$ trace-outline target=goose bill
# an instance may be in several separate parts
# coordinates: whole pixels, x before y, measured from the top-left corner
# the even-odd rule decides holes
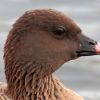
[[[99,55],[100,53],[100,43],[98,43],[95,41],[86,36],[82,35],[81,34],[80,41],[80,47],[78,51],[77,50],[78,57],[83,56],[88,56],[95,55]]]

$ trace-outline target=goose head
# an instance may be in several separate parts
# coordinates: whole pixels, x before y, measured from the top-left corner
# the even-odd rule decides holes
[[[13,26],[8,36],[5,46],[5,54],[4,56],[7,69],[9,65],[8,63],[11,62],[11,64],[15,62],[23,63],[26,62],[34,62],[41,65],[46,75],[51,73],[60,67],[61,65],[70,60],[75,59],[81,56],[88,56],[93,55],[100,54],[100,45],[96,42],[93,40],[87,37],[82,34],[82,31],[76,23],[71,19],[69,17],[58,11],[50,9],[41,9],[43,10],[38,9],[36,10],[28,11],[19,18]],[[12,69],[14,69],[13,66]]]
[[[59,85],[57,80],[50,75],[63,64],[68,61],[71,60],[78,58],[82,56],[87,56],[100,54],[100,44],[99,44],[95,41],[89,38],[82,34],[82,31],[76,23],[71,19],[69,17],[58,11],[50,9],[38,9],[36,10],[28,11],[24,14],[16,21],[8,35],[4,49],[4,50],[5,72],[8,86],[7,89],[7,95],[15,100],[27,100],[25,99],[30,100],[32,95],[32,100],[36,99],[39,93],[43,95],[39,95],[44,98],[45,97],[45,92],[41,90],[44,88],[50,90],[51,95],[52,89],[53,88],[49,89],[49,84],[54,86],[57,88],[59,87],[59,89],[56,89],[53,94],[57,93],[57,91],[57,90],[62,90],[61,86]],[[67,95],[68,99],[70,96],[76,100],[77,95],[67,91]],[[82,99],[77,99],[80,100],[84,100]],[[65,95],[65,91],[64,89],[64,93]],[[60,92],[58,91],[58,93],[62,93]],[[69,93],[69,97],[68,97],[68,93]],[[49,94],[46,95],[47,96],[49,96]]]

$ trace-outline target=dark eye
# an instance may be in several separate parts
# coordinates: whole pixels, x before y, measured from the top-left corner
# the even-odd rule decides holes
[[[66,34],[65,27],[61,26],[60,27],[56,27],[53,32],[53,33],[56,37],[60,39],[61,38],[63,38]]]

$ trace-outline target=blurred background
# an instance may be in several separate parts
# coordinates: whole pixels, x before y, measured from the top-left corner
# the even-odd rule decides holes
[[[18,17],[22,15],[25,11],[38,8],[49,8],[56,9],[64,13],[69,16],[76,21],[78,25],[82,28],[84,34],[98,41],[100,41],[100,0],[0,0],[0,81],[6,82],[4,72],[3,53],[3,47],[8,33],[12,26],[12,25]],[[59,70],[55,72],[55,74],[61,81],[65,86],[76,91],[83,96],[84,96],[85,100],[100,100],[100,56],[94,56],[90,57],[83,57],[73,61],[71,61],[63,65]]]

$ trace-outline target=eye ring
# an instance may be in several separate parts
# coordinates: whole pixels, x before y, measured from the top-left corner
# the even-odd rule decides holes
[[[61,26],[57,27],[56,27],[53,32],[53,34],[54,34],[56,38],[61,39],[66,35],[66,31],[65,27]]]

